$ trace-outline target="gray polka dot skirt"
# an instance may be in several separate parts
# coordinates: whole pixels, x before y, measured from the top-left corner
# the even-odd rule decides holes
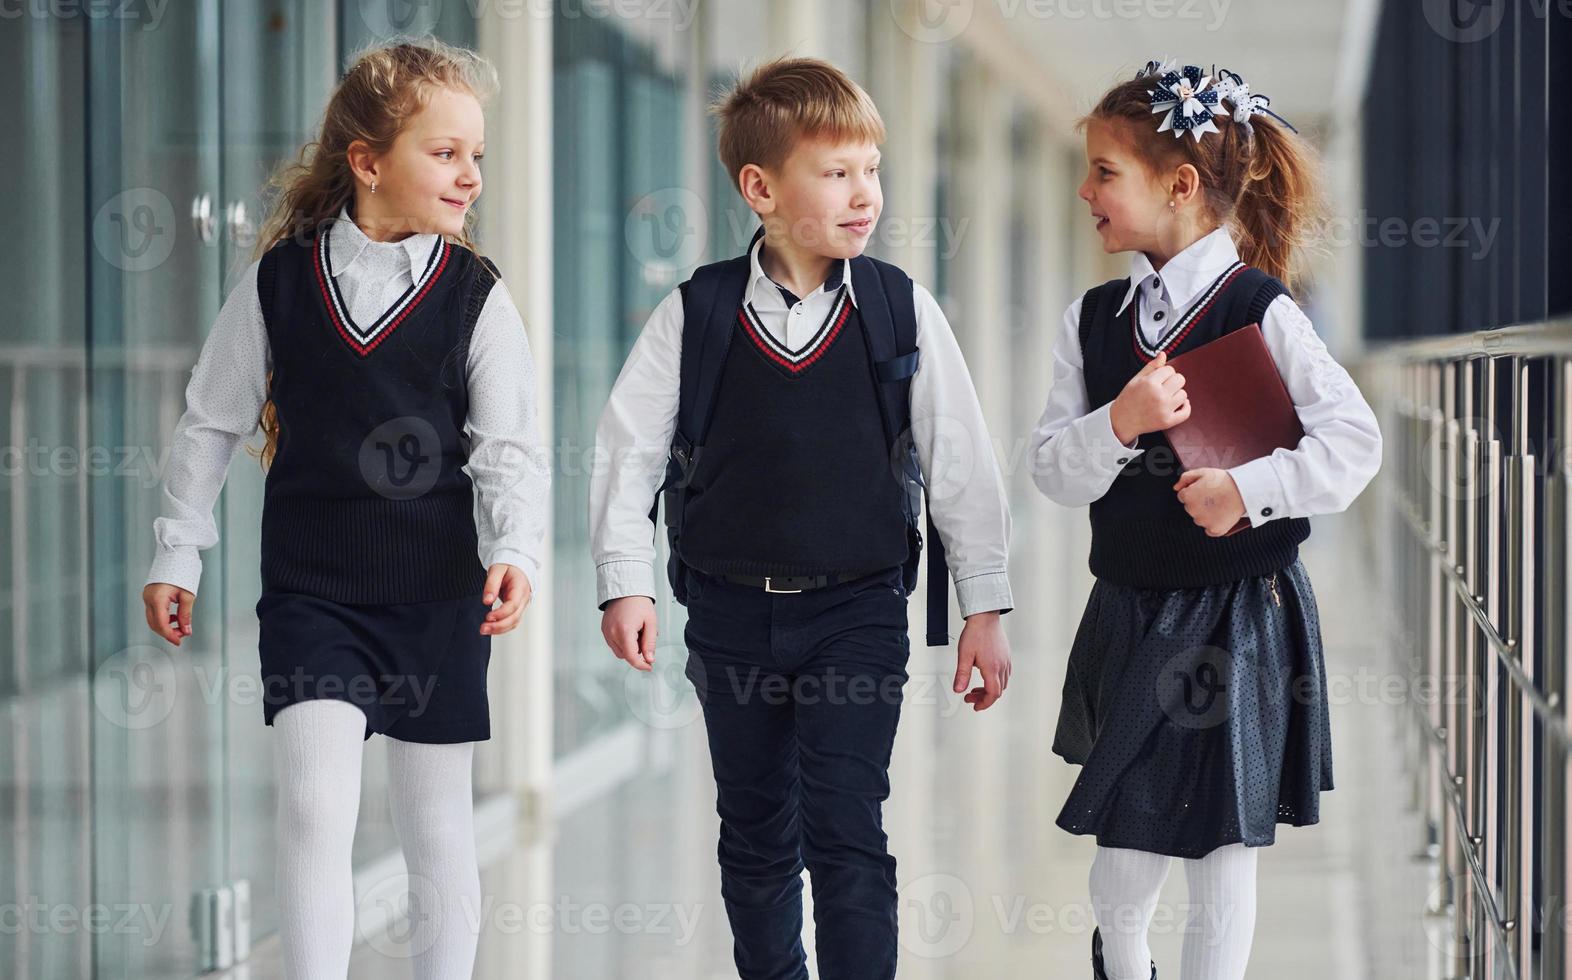
[[[1171,590],[1137,588],[1096,580],[1069,656],[1053,752],[1082,768],[1056,822],[1070,833],[1095,835],[1098,844],[1197,859],[1223,844],[1271,845],[1279,822],[1302,827],[1319,821],[1319,793],[1333,789],[1329,715],[1318,613],[1308,574],[1298,560],[1274,573],[1206,587]]]

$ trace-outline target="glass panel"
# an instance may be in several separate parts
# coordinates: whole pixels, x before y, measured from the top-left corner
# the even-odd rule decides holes
[[[17,189],[0,215],[0,290],[8,314],[0,319],[0,425],[8,451],[0,468],[0,531],[5,559],[0,565],[0,881],[0,897],[21,905],[0,930],[0,962],[6,975],[33,977],[85,976],[91,967],[91,940],[84,928],[44,928],[57,913],[80,925],[80,914],[91,901],[87,661],[87,568],[85,421],[86,373],[86,297],[80,282],[81,257],[88,248],[83,196],[85,19],[36,16],[9,21],[0,33],[0,89],[12,94],[0,103],[0,169]]]
[[[165,7],[155,29],[103,19],[92,26],[88,194],[95,248],[88,251],[91,312],[89,442],[113,452],[129,448],[158,464],[184,406],[183,390],[220,301],[218,126],[218,3],[208,0]],[[95,937],[97,974],[108,977],[188,977],[201,967],[201,951],[188,922],[195,894],[226,882],[224,843],[223,565],[220,548],[208,552],[190,637],[177,649],[152,636],[145,623],[140,595],[154,546],[150,527],[160,508],[159,473],[146,464],[92,483],[91,561],[94,599],[86,608],[92,622],[95,900],[108,906],[156,910],[159,920],[101,932]]]
[[[697,210],[689,204],[695,196],[680,186],[683,173],[682,82],[652,46],[626,36],[617,25],[591,18],[559,15],[554,24],[554,193],[555,417],[559,464],[554,475],[556,577],[554,585],[555,752],[560,755],[578,749],[632,717],[624,692],[626,666],[605,653],[595,612],[596,585],[588,539],[588,465],[597,420],[628,351],[652,309],[702,257],[671,246],[670,230],[686,234]],[[662,622],[663,647],[681,637],[681,623]],[[664,562],[657,569],[657,590],[665,597]]]
[[[257,257],[255,236],[263,221],[267,179],[278,164],[297,155],[300,147],[312,139],[336,75],[332,8],[304,0],[231,0],[223,5],[223,71],[222,240],[225,294]],[[258,629],[255,606],[260,594],[260,519],[265,475],[256,457],[242,451],[230,465],[219,515],[223,568],[224,661],[229,684],[227,779],[230,823],[225,833],[231,878],[248,880],[252,896],[252,936],[266,935],[277,930],[274,870],[276,810],[272,730],[264,725],[257,649]],[[259,453],[265,441],[257,433],[247,447]]]

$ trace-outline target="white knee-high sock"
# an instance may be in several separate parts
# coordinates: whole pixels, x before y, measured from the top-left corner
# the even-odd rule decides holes
[[[467,980],[471,977],[477,949],[481,894],[473,821],[472,776],[473,742],[442,744],[413,743],[388,738],[390,809],[410,875],[410,950],[415,980]]]
[[[318,699],[288,705],[275,716],[275,776],[278,789],[276,869],[284,970],[286,980],[343,980],[348,971],[355,919],[352,848],[359,806],[365,715],[359,707],[344,700]]]
[[[1184,861],[1191,908],[1186,923],[1183,944],[1181,980],[1242,980],[1251,948],[1256,916],[1256,881],[1258,849],[1237,843],[1219,847],[1202,858]]]
[[[1104,967],[1110,980],[1149,980],[1151,973],[1151,956],[1147,938],[1147,931],[1170,866],[1169,856],[1136,850],[1098,846],[1089,879],[1094,911],[1103,943]]]

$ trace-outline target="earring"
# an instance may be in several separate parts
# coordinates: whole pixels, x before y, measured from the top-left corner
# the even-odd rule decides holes
[[[370,183],[370,191],[373,195],[376,191],[376,181],[373,179]],[[1172,203],[1169,205],[1172,206]]]
[[[1176,209],[1176,203],[1171,200],[1168,205],[1171,210]]]

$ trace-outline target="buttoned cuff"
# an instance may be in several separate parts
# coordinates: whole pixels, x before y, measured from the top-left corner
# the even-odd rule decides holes
[[[1145,451],[1133,445],[1121,443],[1116,436],[1111,419],[1112,401],[1088,414],[1088,448],[1092,456],[1092,462],[1100,471],[1113,474]],[[1139,435],[1134,442],[1139,443]]]
[[[982,612],[996,611],[1007,613],[1013,609],[1013,599],[1006,570],[969,575],[964,578],[957,578],[955,584],[959,608],[963,618]]]
[[[147,578],[144,584],[163,583],[174,585],[191,593],[196,594],[202,571],[202,562],[198,549],[194,546],[182,546],[174,548],[157,550]]]
[[[1226,470],[1234,480],[1245,508],[1245,515],[1250,521],[1251,526],[1258,527],[1275,519],[1287,516],[1281,480],[1269,455],[1246,462]]]
[[[613,559],[597,565],[597,604],[599,609],[604,610],[607,604],[615,599],[633,595],[643,595],[655,600],[655,581],[653,565],[649,562],[637,559]]]

